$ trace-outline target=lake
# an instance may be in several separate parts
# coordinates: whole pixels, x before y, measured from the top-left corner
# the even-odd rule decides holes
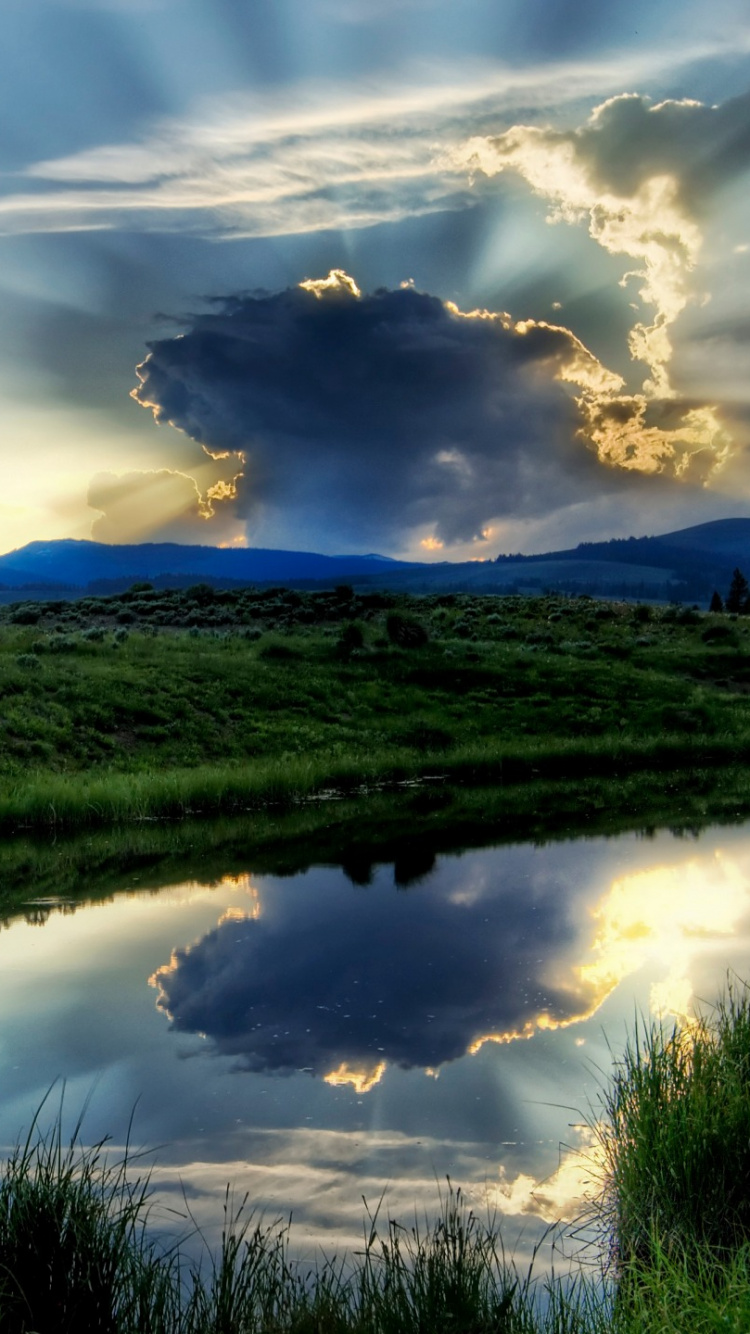
[[[385,1212],[409,1223],[416,1209],[434,1213],[439,1185],[449,1176],[483,1210],[488,1203],[507,1214],[506,1237],[530,1244],[544,1222],[575,1217],[592,1179],[591,1136],[584,1123],[596,1115],[598,1093],[636,1015],[687,1015],[698,1000],[708,1003],[726,983],[728,969],[750,978],[750,825],[709,828],[691,838],[663,832],[492,847],[371,864],[356,858],[287,876],[247,873],[156,889],[132,876],[106,900],[83,905],[37,897],[32,883],[22,910],[0,935],[0,1144],[15,1144],[55,1080],[65,1080],[64,1122],[71,1126],[85,1104],[84,1138],[123,1144],[133,1112],[132,1143],[154,1150],[159,1225],[184,1230],[186,1207],[212,1237],[228,1181],[272,1217],[292,1215],[296,1250],[340,1252],[362,1241],[363,1195],[373,1209],[385,1190]],[[47,1125],[59,1106],[59,1085],[41,1113]]]

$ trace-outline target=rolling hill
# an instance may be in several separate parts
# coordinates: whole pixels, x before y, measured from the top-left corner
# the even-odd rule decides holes
[[[575,548],[532,555],[502,555],[493,560],[428,563],[398,561],[378,555],[336,555],[258,548],[222,548],[165,543],[157,544],[110,545],[71,539],[32,543],[0,557],[0,594],[2,600],[121,592],[137,581],[149,581],[156,587],[178,587],[200,582],[229,587],[248,584],[323,587],[341,583],[416,592],[462,591],[503,593],[556,591],[600,596],[707,602],[714,588],[725,594],[735,566],[750,572],[750,518],[719,520],[655,536],[582,543]]]

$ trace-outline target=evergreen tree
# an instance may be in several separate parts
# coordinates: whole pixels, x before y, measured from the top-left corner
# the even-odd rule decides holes
[[[720,613],[724,611],[724,603],[720,593],[716,590],[714,590],[709,607],[709,612],[716,613]]]
[[[735,567],[725,604],[726,610],[731,613],[743,613],[747,612],[750,599],[750,585],[740,569]]]

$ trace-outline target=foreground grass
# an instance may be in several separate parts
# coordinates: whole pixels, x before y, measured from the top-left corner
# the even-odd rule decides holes
[[[652,1269],[657,1259],[673,1256],[697,1269],[712,1262],[725,1263],[750,1242],[750,1007],[747,990],[733,989],[711,1014],[666,1035],[656,1028],[636,1032],[606,1098],[603,1142],[606,1164],[606,1197],[604,1204],[617,1262]]]
[[[325,1262],[310,1272],[291,1259],[287,1226],[264,1227],[243,1204],[234,1209],[228,1193],[220,1251],[198,1266],[183,1260],[177,1248],[161,1249],[148,1229],[149,1179],[133,1175],[133,1163],[108,1164],[102,1147],[63,1146],[59,1129],[29,1139],[9,1158],[0,1177],[0,1328],[10,1334],[93,1332],[124,1334],[472,1334],[713,1334],[750,1328],[750,1000],[744,988],[728,995],[712,1014],[681,1031],[666,1033],[654,1027],[635,1035],[605,1096],[601,1133],[605,1164],[600,1197],[591,1205],[602,1226],[601,1277],[538,1278],[518,1272],[505,1253],[496,1219],[481,1223],[450,1185],[436,1222],[421,1228],[368,1214],[362,1251],[350,1260]]]
[[[331,788],[344,793],[436,774],[456,783],[526,783],[740,765],[750,757],[750,628],[745,619],[576,599],[451,595],[405,599],[385,594],[267,592],[218,593],[200,586],[185,593],[134,592],[117,599],[89,598],[77,603],[19,604],[0,613],[0,827],[82,825],[288,805]]]

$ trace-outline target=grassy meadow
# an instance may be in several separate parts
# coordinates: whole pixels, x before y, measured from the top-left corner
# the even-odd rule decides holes
[[[341,589],[310,593],[285,589],[217,591],[206,585],[165,593],[139,585],[117,597],[89,597],[75,602],[19,603],[0,609],[0,825],[94,824],[157,815],[240,811],[333,791],[354,791],[427,776],[468,784],[624,778],[628,774],[743,765],[750,751],[750,621],[686,609],[594,601],[588,598],[448,595],[402,597]]]

